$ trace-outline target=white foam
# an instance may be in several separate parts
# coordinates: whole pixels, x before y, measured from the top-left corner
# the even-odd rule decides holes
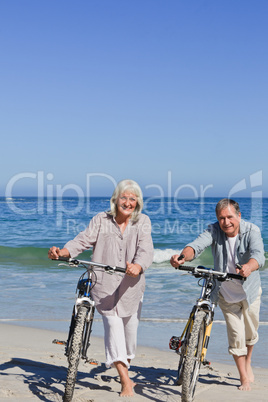
[[[154,252],[154,257],[153,262],[157,264],[159,264],[165,262],[169,262],[170,258],[175,254],[180,254],[181,250],[165,249],[164,250],[160,249],[155,249]]]

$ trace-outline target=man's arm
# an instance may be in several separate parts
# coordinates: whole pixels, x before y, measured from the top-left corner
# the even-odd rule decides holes
[[[209,225],[207,229],[202,233],[193,241],[190,243],[182,250],[181,255],[184,255],[184,258],[180,259],[178,262],[178,259],[179,255],[175,255],[171,257],[170,262],[172,266],[176,268],[180,265],[181,265],[186,261],[191,261],[195,258],[199,256],[207,247],[211,246],[213,240],[212,235],[213,225]]]

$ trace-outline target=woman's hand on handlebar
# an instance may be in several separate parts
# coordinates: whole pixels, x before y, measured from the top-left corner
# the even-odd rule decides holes
[[[135,264],[127,262],[126,265],[127,265],[126,272],[129,276],[134,277],[134,278],[140,276],[138,275],[142,273],[142,268],[139,264]]]
[[[58,247],[53,246],[53,247],[50,248],[48,252],[48,258],[54,260],[59,258],[60,257],[65,257],[69,258],[70,256],[70,254],[68,250],[64,248],[62,249],[61,249]]]

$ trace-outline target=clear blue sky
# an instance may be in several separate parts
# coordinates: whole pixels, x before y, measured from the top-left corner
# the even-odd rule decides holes
[[[268,54],[267,49],[268,27],[268,2],[264,0],[183,0],[49,0],[2,0],[0,4],[1,96],[1,171],[0,196],[7,190],[14,195],[36,195],[37,191],[56,193],[68,185],[73,193],[90,191],[90,195],[110,195],[113,181],[130,178],[138,181],[146,195],[187,195],[200,194],[202,186],[207,187],[206,196],[227,196],[232,190],[236,196],[245,196],[257,191],[268,197],[268,132]]]

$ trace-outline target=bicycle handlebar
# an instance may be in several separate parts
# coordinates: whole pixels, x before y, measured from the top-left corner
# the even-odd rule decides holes
[[[54,259],[54,260],[59,261],[63,261],[77,266],[81,264],[86,265],[93,267],[98,267],[102,268],[107,271],[111,271],[125,273],[126,269],[121,267],[113,266],[108,265],[90,261],[79,260],[74,258],[64,257],[59,257],[58,259]]]
[[[230,278],[242,280],[245,280],[246,278],[238,274],[230,273],[225,272],[215,271],[211,269],[200,266],[196,267],[186,266],[180,265],[177,269],[190,272],[194,275],[197,274],[201,274],[212,275],[216,277],[218,277],[219,280],[224,280]]]

